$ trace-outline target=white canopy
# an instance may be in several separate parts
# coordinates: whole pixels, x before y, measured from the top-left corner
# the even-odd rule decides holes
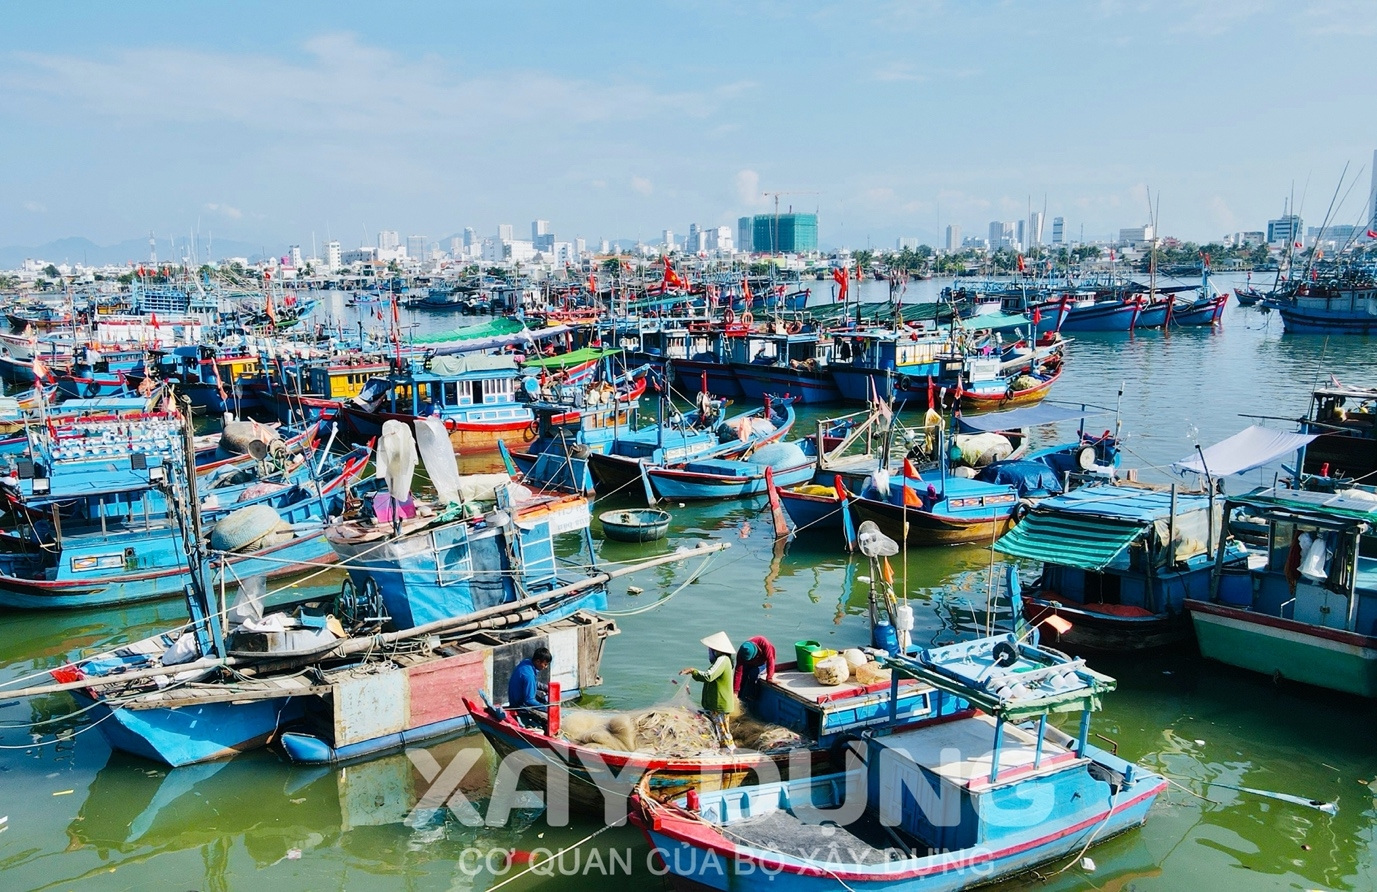
[[[1295,452],[1315,439],[1316,435],[1274,430],[1254,425],[1222,441],[1203,449],[1204,467],[1201,463],[1201,453],[1192,454],[1174,463],[1173,467],[1179,471],[1201,474],[1208,473],[1214,476],[1226,476],[1245,472],[1259,467],[1289,453]]]

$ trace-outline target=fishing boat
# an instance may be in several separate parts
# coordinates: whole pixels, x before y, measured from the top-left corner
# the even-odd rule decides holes
[[[595,684],[603,643],[616,625],[585,610],[605,604],[605,582],[614,575],[718,550],[714,545],[603,573],[580,573],[555,558],[554,537],[570,531],[587,540],[588,504],[580,498],[529,498],[504,487],[494,510],[464,511],[456,501],[417,505],[409,492],[417,449],[400,423],[386,433],[380,460],[388,490],[373,501],[389,515],[347,520],[332,528],[331,539],[351,576],[335,600],[303,599],[264,608],[262,598],[243,594],[228,611],[221,611],[210,564],[200,547],[199,514],[179,511],[194,574],[188,592],[189,625],[54,669],[55,683],[10,693],[17,697],[72,690],[113,748],[175,766],[226,757],[280,738],[290,759],[326,762],[365,757],[453,733],[470,725],[461,697],[505,683],[513,665],[542,645],[557,654],[552,670],[568,692]],[[428,422],[420,451],[439,498],[459,499],[463,487],[442,427]],[[177,470],[175,457],[168,467],[176,499],[195,503],[194,477]],[[186,440],[182,468],[190,464],[190,441]]]
[[[1012,530],[993,543],[995,552],[1040,563],[1041,575],[1017,597],[1024,616],[1032,624],[1057,616],[1070,626],[1060,625],[1053,643],[1073,652],[1120,654],[1174,646],[1190,641],[1191,627],[1183,602],[1208,591],[1217,556],[1215,545],[1219,540],[1222,502],[1205,493],[1121,482],[1075,490],[1038,501]],[[1244,565],[1248,551],[1231,540],[1224,544],[1223,561],[1230,568]]]
[[[790,400],[767,399],[760,408],[724,417],[725,402],[713,399],[706,391],[700,391],[696,399],[697,408],[679,415],[661,395],[657,422],[652,426],[618,429],[614,437],[597,449],[590,449],[586,459],[599,495],[626,494],[635,497],[645,492],[642,485],[644,468],[676,467],[691,461],[724,459],[732,461],[753,450],[779,441],[790,433],[796,416]]]
[[[1377,490],[1356,486],[1329,493],[1271,487],[1228,498],[1227,512],[1241,510],[1266,527],[1266,545],[1241,569],[1220,561],[1208,595],[1185,601],[1202,654],[1206,659],[1284,680],[1377,699],[1377,557],[1372,557],[1377,516]]]
[[[503,710],[470,706],[475,722],[499,756],[520,753],[556,769],[557,783],[566,784],[571,805],[602,815],[612,796],[628,797],[639,779],[647,779],[644,794],[661,801],[695,791],[725,790],[786,776],[794,765],[812,769],[826,767],[839,744],[871,727],[893,721],[900,725],[929,721],[932,715],[928,689],[905,680],[895,693],[888,681],[862,682],[853,677],[833,686],[819,683],[810,667],[791,661],[778,664],[772,678],[762,679],[746,709],[732,720],[736,751],[723,754],[698,711],[676,704],[628,713],[551,708],[549,732],[525,727]],[[625,730],[635,729],[635,739],[625,741],[602,731],[615,721]],[[607,784],[608,771],[621,780],[620,784]],[[548,773],[535,783],[549,786]],[[665,726],[684,733],[664,734]]]
[[[81,608],[182,596],[190,575],[180,527],[167,500],[169,448],[177,448],[181,422],[178,418],[142,418],[136,432],[125,422],[107,423],[107,431],[97,434],[89,422],[76,441],[60,430],[36,443],[36,458],[19,462],[16,478],[0,483],[0,493],[19,526],[0,536],[0,606],[30,609]],[[334,463],[308,455],[272,474],[228,465],[206,475],[197,512],[209,531],[209,544],[225,567],[227,588],[254,574],[276,578],[294,573],[298,564],[329,563],[335,558],[321,531],[326,518],[343,510],[346,488],[363,473],[370,451],[362,447]]]
[[[1284,330],[1293,333],[1371,334],[1377,331],[1377,284],[1369,273],[1358,269],[1340,272],[1322,279],[1317,276],[1311,281],[1296,281],[1284,283],[1259,305],[1277,311],[1281,317]]]
[[[1166,779],[1090,743],[1090,716],[1115,681],[1056,651],[1001,635],[924,651],[915,657],[890,657],[894,686],[909,678],[928,695],[931,720],[908,728],[875,728],[844,745],[844,771],[779,780],[722,791],[694,792],[663,803],[649,793],[653,775],[639,784],[632,816],[677,887],[697,890],[834,889],[838,883],[855,890],[958,890],[1011,877],[1058,858],[1077,857],[1094,844],[1143,824]],[[1074,738],[1051,727],[1050,714],[1080,711],[1080,730]]]
[[[1035,366],[1035,368],[1007,374],[1002,369],[985,379],[973,378],[969,384],[959,384],[956,395],[965,410],[974,412],[1006,410],[1038,403],[1046,398],[1064,370],[1060,354],[1054,354]]]
[[[798,443],[776,442],[755,448],[739,459],[695,459],[676,466],[642,467],[648,499],[652,504],[658,499],[681,500],[702,500],[747,497],[766,493],[770,477],[780,486],[791,486],[811,479],[817,462],[816,455],[808,455]]]
[[[1102,297],[1094,295],[1080,296],[1067,294],[1063,296],[1050,306],[1050,310],[1057,315],[1053,325],[1058,332],[1112,331],[1130,331],[1134,328],[1142,308],[1140,302],[1122,299],[1116,295]]]
[[[1377,471],[1377,389],[1345,385],[1331,376],[1330,383],[1313,389],[1307,413],[1300,421],[1301,432],[1315,435],[1303,451],[1301,470],[1308,476],[1368,481]]]
[[[745,398],[759,400],[770,394],[789,395],[801,404],[834,403],[842,398],[828,366],[832,345],[830,340],[821,339],[817,332],[800,330],[775,333],[752,332],[744,338],[744,357],[731,361],[731,368]]]

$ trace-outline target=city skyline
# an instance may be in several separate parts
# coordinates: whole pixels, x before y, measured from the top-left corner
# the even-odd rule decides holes
[[[1269,61],[1283,53],[1298,70],[1324,70],[1329,85],[1362,83],[1363,43],[1376,31],[1357,5],[1335,2],[1292,4],[1088,3],[1048,10],[1015,4],[969,8],[936,3],[823,5],[800,12],[786,5],[705,3],[679,9],[620,7],[594,18],[555,16],[538,4],[459,9],[422,3],[393,18],[360,4],[241,5],[229,10],[138,4],[10,11],[21,45],[0,54],[0,109],[19,137],[1,145],[0,245],[42,244],[74,235],[105,245],[145,235],[198,232],[220,239],[278,246],[333,239],[346,246],[372,244],[382,229],[446,239],[470,226],[485,237],[510,220],[547,220],[561,239],[656,241],[663,229],[734,227],[739,217],[789,209],[818,214],[820,247],[883,248],[909,238],[942,247],[947,225],[982,233],[991,220],[1063,219],[1068,239],[1105,240],[1148,221],[1147,188],[1163,196],[1159,231],[1202,242],[1264,228],[1290,200],[1308,221],[1321,218],[1346,164],[1359,183],[1333,217],[1341,225],[1369,220],[1368,167],[1377,135],[1342,86],[1323,89],[1278,74]],[[1299,108],[1324,125],[1325,139],[1256,139],[1274,129],[1278,106]]]

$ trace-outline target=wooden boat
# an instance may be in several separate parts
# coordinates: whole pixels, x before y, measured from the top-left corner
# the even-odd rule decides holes
[[[643,509],[610,511],[602,513],[599,517],[606,538],[624,542],[644,542],[658,540],[666,535],[672,517],[668,511],[647,508]]]
[[[515,663],[541,645],[557,653],[553,679],[571,692],[596,683],[603,643],[616,625],[581,608],[605,605],[605,582],[615,576],[721,549],[713,544],[604,573],[579,574],[555,559],[554,535],[578,532],[587,546],[588,503],[578,498],[536,498],[516,505],[504,486],[496,510],[465,520],[461,512],[439,513],[428,506],[396,524],[351,519],[331,528],[331,541],[351,574],[334,603],[297,601],[264,610],[259,602],[245,600],[223,614],[200,543],[199,516],[189,511],[186,542],[193,566],[188,625],[53,671],[57,684],[6,692],[10,696],[35,696],[67,690],[92,714],[111,747],[176,766],[225,757],[280,738],[289,757],[310,762],[360,758],[453,733],[470,724],[461,698],[505,681]],[[421,444],[422,458],[448,457],[448,466],[426,465],[432,480],[460,486],[453,455],[438,432]],[[408,454],[392,436],[383,463],[389,486],[409,486]]]
[[[1090,715],[1116,682],[1053,650],[998,636],[924,651],[917,658],[889,658],[896,685],[902,675],[929,687],[932,720],[901,730],[880,727],[847,744],[844,771],[687,795],[663,804],[648,792],[652,778],[642,780],[633,801],[633,817],[677,887],[699,890],[830,890],[839,884],[858,892],[951,892],[1011,877],[1046,862],[1080,854],[1093,844],[1143,824],[1154,801],[1167,787],[1164,777],[1089,744]],[[1082,712],[1079,735],[1073,738],[1049,726],[1048,715],[1066,710]]]
[[[1295,282],[1284,285],[1266,298],[1260,305],[1278,311],[1285,331],[1294,333],[1371,334],[1377,331],[1377,284],[1367,272],[1354,272],[1338,277],[1310,282]]]
[[[1300,422],[1302,432],[1313,435],[1314,439],[1305,447],[1302,462],[1302,471],[1310,476],[1370,480],[1377,471],[1377,389],[1345,385],[1333,378],[1330,383],[1313,389],[1306,416]]]
[[[805,482],[812,477],[817,460],[815,455],[809,455],[797,444],[776,442],[755,449],[742,459],[698,459],[672,467],[642,467],[647,490],[653,491],[653,498],[676,500],[702,500],[746,497],[763,494],[768,490],[767,469],[771,471],[776,485],[785,487]]]
[[[1057,646],[1078,653],[1124,653],[1164,648],[1189,642],[1192,630],[1183,605],[1186,599],[1208,589],[1216,558],[1214,546],[1221,535],[1221,515],[1213,499],[1204,493],[1141,487],[1130,483],[1082,488],[1038,501],[1013,529],[992,545],[1000,554],[1042,562],[1041,577],[1025,591],[1012,597],[1029,623],[1039,623],[1054,615],[1070,622],[1070,628],[1052,638]],[[1248,554],[1235,543],[1226,542],[1224,557],[1227,566],[1242,565]]]
[[[878,723],[889,721],[902,726],[931,719],[930,689],[906,679],[895,688],[888,681],[866,685],[852,680],[833,686],[820,685],[811,671],[801,671],[795,661],[778,664],[774,678],[762,681],[746,715],[750,720],[794,732],[794,743],[772,744],[758,751],[740,747],[733,753],[722,753],[709,746],[700,752],[683,751],[671,753],[626,750],[576,743],[557,730],[553,735],[522,726],[505,713],[468,704],[476,724],[500,756],[524,752],[556,768],[561,784],[567,780],[571,805],[602,815],[608,793],[628,796],[637,780],[646,778],[645,794],[659,801],[694,792],[730,789],[781,777],[795,764],[818,768],[828,763],[836,747],[850,737]],[[623,782],[609,789],[604,776],[595,778],[593,772],[612,771]],[[553,719],[564,708],[556,706],[550,711]],[[534,780],[538,784],[548,783],[546,776]]]
[[[689,461],[717,459],[736,459],[753,450],[779,441],[789,433],[796,417],[791,400],[767,399],[764,406],[723,419],[723,403],[699,394],[699,407],[671,421],[659,421],[655,426],[636,429],[618,429],[609,441],[589,450],[587,458],[589,470],[601,495],[623,494],[634,497],[644,494],[643,468],[678,467]],[[665,413],[663,405],[657,417],[664,419]]]
[[[1036,372],[1024,373],[995,380],[989,385],[978,382],[960,387],[960,400],[964,409],[970,411],[997,411],[1036,404],[1044,399],[1062,374],[1063,366],[1059,360],[1042,364]]]
[[[1246,571],[1219,568],[1207,596],[1185,600],[1203,657],[1264,675],[1370,698],[1377,698],[1377,557],[1371,557],[1377,512],[1377,492],[1366,486],[1333,492],[1321,492],[1268,488],[1229,498],[1226,510],[1243,509],[1268,527],[1266,554],[1249,561]]]

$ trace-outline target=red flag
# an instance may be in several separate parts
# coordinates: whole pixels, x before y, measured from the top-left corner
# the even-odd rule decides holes
[[[594,274],[590,272],[587,282],[590,293],[596,293],[597,291],[596,279]]]
[[[1302,248],[1302,243],[1300,242],[1295,242],[1294,245],[1295,248],[1298,249]]]
[[[753,300],[753,295],[749,286],[748,280],[743,279],[742,286],[747,309],[748,311]]]
[[[1210,257],[1208,253],[1202,252],[1203,265],[1205,269],[1209,269],[1210,265]]]
[[[1377,239],[1377,230],[1368,229],[1366,233],[1367,237],[1371,239]]]
[[[838,268],[833,270],[833,279],[839,286],[837,297],[838,300],[845,300],[848,292],[848,278],[846,268]]]
[[[154,329],[158,330],[160,327],[156,314],[155,313],[151,315],[151,323]]]
[[[934,379],[930,373],[927,377],[927,387],[928,409],[936,408],[936,392]]]
[[[1111,262],[1115,261],[1116,257],[1114,249],[1109,249],[1109,258]]]
[[[1035,306],[1032,317],[1032,321],[1035,326],[1039,324],[1041,320],[1041,311],[1040,306]]]
[[[863,276],[862,267],[858,261],[855,268],[855,278],[857,282],[861,281]]]
[[[266,293],[265,313],[270,323],[276,324],[277,319],[277,314],[270,288]],[[268,275],[265,272],[265,279]]]

